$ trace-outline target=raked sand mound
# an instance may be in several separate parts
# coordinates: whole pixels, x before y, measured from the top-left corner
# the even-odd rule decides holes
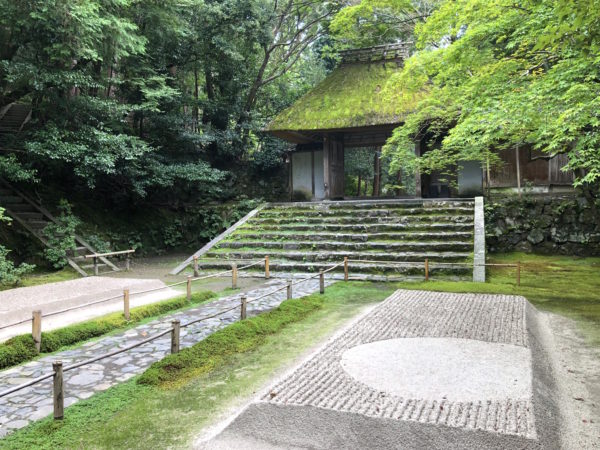
[[[547,449],[560,448],[556,389],[548,358],[541,343],[537,312],[523,297],[494,295],[438,293],[400,290],[341,332],[301,365],[270,388],[210,441],[198,444],[200,448],[213,449],[237,448],[386,449],[473,449],[492,448]]]

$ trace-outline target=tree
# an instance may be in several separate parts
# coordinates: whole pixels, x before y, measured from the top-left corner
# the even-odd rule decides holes
[[[403,125],[395,131],[385,150],[394,159],[395,167],[401,165],[412,142],[426,132],[445,137],[440,148],[427,153],[417,164],[423,171],[447,168],[462,160],[497,161],[496,150],[526,144],[551,156],[565,152],[569,158],[567,169],[573,169],[577,175],[575,184],[589,187],[600,180],[600,77],[598,72],[600,27],[600,2],[596,0],[573,2],[566,0],[527,0],[516,3],[508,0],[445,0],[425,23],[416,28],[419,52],[406,61],[405,68],[393,81],[391,88],[428,94],[416,106]]]

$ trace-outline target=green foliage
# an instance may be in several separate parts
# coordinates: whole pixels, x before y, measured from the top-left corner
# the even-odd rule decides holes
[[[89,321],[42,333],[41,353],[51,353],[67,346],[83,342],[89,339],[101,336],[107,333],[130,326],[147,318],[156,316],[194,304],[202,303],[214,297],[214,293],[210,291],[201,291],[192,294],[191,302],[184,296],[161,302],[130,309],[130,321],[125,320],[122,313],[115,313]],[[31,360],[37,356],[34,343],[31,334],[15,336],[0,345],[0,370],[12,366]]]
[[[44,257],[57,269],[61,269],[67,265],[68,253],[74,251],[76,247],[75,234],[77,228],[81,223],[80,219],[73,215],[71,206],[66,200],[62,199],[58,207],[59,214],[56,218],[56,222],[49,223],[42,231],[43,234],[47,241],[49,248],[44,249]]]
[[[455,165],[461,160],[489,161],[493,165],[498,162],[496,150],[525,144],[550,156],[565,152],[569,157],[569,168],[577,174],[576,185],[593,183],[600,180],[600,133],[598,64],[600,53],[597,43],[599,35],[600,5],[597,0],[574,2],[563,0],[524,1],[518,4],[508,0],[446,0],[425,23],[417,27],[418,46],[421,50],[406,62],[404,70],[395,77],[390,84],[407,92],[429,92],[406,118],[404,125],[396,130],[386,149],[400,166],[405,151],[415,138],[422,138],[425,131],[439,136],[445,135],[440,148],[427,153],[418,163],[422,171],[441,170]]]
[[[0,286],[5,286],[18,284],[22,276],[32,271],[36,267],[29,264],[23,263],[17,266],[7,257],[10,252],[4,245],[0,245]],[[4,208],[0,207],[0,222],[10,222],[10,219],[4,215]]]
[[[259,346],[267,336],[277,332],[287,325],[303,318],[323,306],[324,298],[318,294],[300,299],[285,301],[275,310],[233,324],[210,335],[199,343],[187,348],[176,354],[170,355],[160,361],[155,363],[142,374],[137,383],[142,384],[157,385],[181,381],[192,376],[207,372],[223,364],[226,359],[234,354],[249,351]]]
[[[440,0],[362,0],[341,10],[331,22],[330,30],[342,47],[361,48],[390,43],[399,40],[410,41],[414,30],[415,25],[426,19],[440,2]]]

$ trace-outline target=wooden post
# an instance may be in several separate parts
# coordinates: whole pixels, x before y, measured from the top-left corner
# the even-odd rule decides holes
[[[54,416],[54,420],[62,420],[64,417],[64,395],[63,372],[63,366],[62,361],[54,361],[53,364],[53,394]]]
[[[180,320],[176,319],[177,320],[172,320],[171,341],[171,354],[174,354],[179,352],[180,346]]]
[[[270,265],[269,256],[265,256],[265,279],[269,279],[270,277]]]
[[[323,270],[320,270],[319,273],[319,282],[320,294],[324,294],[325,290],[324,275],[324,274]]]
[[[429,261],[427,257],[425,260],[425,281],[429,281]]]
[[[187,300],[190,301],[191,301],[192,288],[192,277],[190,276],[187,277],[186,292]]]
[[[32,336],[35,346],[37,353],[39,353],[41,349],[41,328],[42,314],[41,310],[37,310],[32,312]]]
[[[124,311],[124,315],[126,321],[130,320],[130,294],[129,289],[124,289],[123,293]]]
[[[93,259],[93,265],[94,275],[97,276],[99,275],[98,260],[97,256],[96,258],[95,256]]]
[[[237,289],[237,284],[238,272],[237,265],[236,263],[232,263],[232,289]]]
[[[130,271],[131,263],[131,259],[129,255],[129,253],[126,257],[126,271]]]
[[[516,158],[516,172],[517,180],[518,196],[521,197],[521,180],[520,165],[520,161],[519,144],[516,144],[515,148]]]
[[[292,299],[293,294],[292,293],[292,280],[288,280],[287,287],[287,300]]]
[[[521,264],[519,260],[517,263],[516,281],[518,287],[519,285],[520,287],[521,275]]]
[[[241,298],[241,311],[240,318],[241,320],[245,320],[247,315],[247,298],[244,294]]]
[[[193,259],[193,269],[194,277],[199,277],[198,260],[198,256],[194,256]]]
[[[344,256],[344,281],[348,281],[349,277],[348,259],[347,255],[345,258]]]

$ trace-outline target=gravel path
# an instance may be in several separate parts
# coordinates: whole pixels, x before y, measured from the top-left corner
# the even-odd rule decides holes
[[[79,279],[0,291],[0,327],[21,321],[31,319],[33,310],[41,310],[43,315],[60,311],[73,307],[82,306],[97,300],[118,297],[113,300],[76,309],[72,311],[44,318],[42,322],[43,332],[86,320],[112,312],[122,310],[123,304],[122,297],[124,289],[130,289],[131,295],[130,306],[134,307],[156,302],[178,296],[181,292],[170,288],[166,288],[164,283],[157,279],[117,278],[107,277],[87,277]],[[31,332],[31,321],[7,328],[0,328],[0,342],[16,335]],[[152,289],[159,289],[150,293],[138,295],[133,293]]]
[[[0,372],[0,392],[52,371],[52,361],[62,360],[64,365],[84,360],[131,344],[170,327],[172,319],[178,319],[184,324],[196,318],[211,315],[217,312],[239,304],[242,292],[184,311],[156,320],[118,334],[87,343],[78,348],[62,352],[13,368]],[[160,360],[170,351],[170,335],[112,357],[65,373],[65,407],[141,373],[154,362]],[[34,386],[22,390],[0,399],[0,437],[16,429],[24,427],[31,421],[42,418],[52,413],[52,397],[51,378]],[[200,341],[210,334],[238,320],[240,312],[237,308],[218,317],[197,323],[181,330],[181,347],[188,347]],[[251,316],[272,309],[280,304],[286,298],[286,291],[282,290],[270,296],[248,304],[247,314]],[[267,282],[260,288],[254,289],[245,293],[250,300],[285,285],[285,281],[273,279]],[[313,293],[318,289],[319,283],[318,278],[294,286],[293,291],[294,299]]]

